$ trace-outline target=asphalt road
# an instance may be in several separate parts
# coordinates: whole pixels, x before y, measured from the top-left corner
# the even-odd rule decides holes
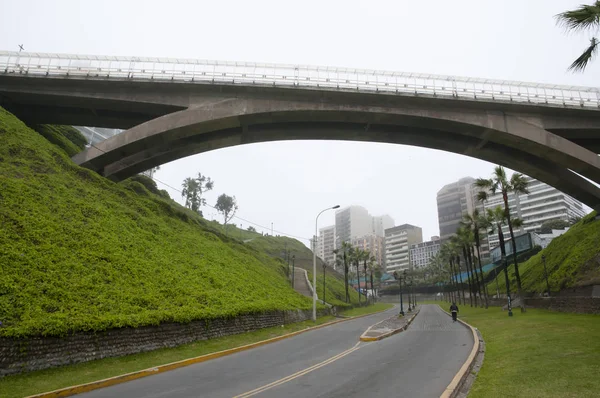
[[[359,337],[369,326],[396,313],[397,308],[378,314],[330,326],[247,351],[79,395],[86,398],[111,397],[251,397],[386,397],[395,396],[418,397],[439,397],[466,359],[473,345],[472,333],[460,323],[454,323],[436,306],[424,305],[411,326],[404,332],[377,342],[359,342]]]

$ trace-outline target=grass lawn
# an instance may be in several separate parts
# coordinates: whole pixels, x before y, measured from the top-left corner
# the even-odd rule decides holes
[[[0,379],[0,398],[21,397],[103,379],[152,367],[257,342],[310,327],[316,325],[311,320],[277,327],[268,328],[246,333],[192,343],[173,348],[163,349],[120,357],[109,358],[73,365],[33,372],[21,375],[8,376]],[[378,303],[374,306],[357,308],[341,313],[347,316],[357,316],[382,311],[391,307],[391,304]],[[317,324],[321,324],[335,320],[333,316],[318,317]]]
[[[544,310],[530,309],[523,315],[517,308],[512,319],[498,307],[491,307],[487,310],[461,306],[459,317],[481,331],[486,344],[486,351],[483,365],[468,398],[490,397],[600,397],[600,316],[596,315],[559,313]],[[449,304],[442,302],[442,307],[447,310]]]

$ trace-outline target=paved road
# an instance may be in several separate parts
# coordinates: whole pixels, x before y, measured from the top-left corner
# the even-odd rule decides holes
[[[386,312],[305,333],[298,336],[254,349],[168,372],[80,395],[86,398],[111,397],[251,397],[383,397],[396,396],[419,397],[439,397],[466,359],[473,345],[471,332],[459,323],[453,323],[437,306],[425,305],[407,331],[378,342],[359,342],[358,337],[369,326],[397,312],[397,308]]]

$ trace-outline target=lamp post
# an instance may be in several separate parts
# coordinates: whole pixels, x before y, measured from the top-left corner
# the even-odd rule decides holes
[[[542,255],[542,259],[544,267],[545,278],[547,287],[547,295],[550,296],[550,291],[548,277],[546,265],[546,256],[544,255]]]
[[[401,274],[396,271],[395,270],[393,275],[396,280],[398,280],[399,284],[400,307],[400,315],[404,316],[403,306],[402,287],[402,274]]]
[[[324,281],[323,292],[323,301],[325,304],[326,300],[326,267],[326,263],[323,263],[323,277]]]
[[[316,245],[318,229],[318,219],[321,214],[326,211],[336,209],[340,207],[340,205],[335,205],[335,206],[327,208],[318,213],[315,222],[315,233],[313,241],[313,312],[312,317],[315,322],[317,318],[316,313],[316,302],[317,298],[316,283]]]
[[[295,255],[296,254],[292,255],[292,286],[294,289],[295,285]]]

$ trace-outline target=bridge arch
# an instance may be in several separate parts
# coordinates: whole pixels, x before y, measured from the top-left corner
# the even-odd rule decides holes
[[[510,167],[556,187],[594,208],[600,208],[600,189],[572,171],[600,183],[600,160],[596,154],[544,129],[544,120],[534,115],[526,117],[504,111],[492,111],[454,106],[420,106],[415,102],[387,105],[366,106],[362,104],[304,101],[295,99],[229,98],[220,98],[145,122],[103,142],[73,157],[78,164],[92,169],[114,180],[121,180],[149,168],[187,156],[234,145],[281,140],[348,140],[403,144],[437,149],[466,155]]]

